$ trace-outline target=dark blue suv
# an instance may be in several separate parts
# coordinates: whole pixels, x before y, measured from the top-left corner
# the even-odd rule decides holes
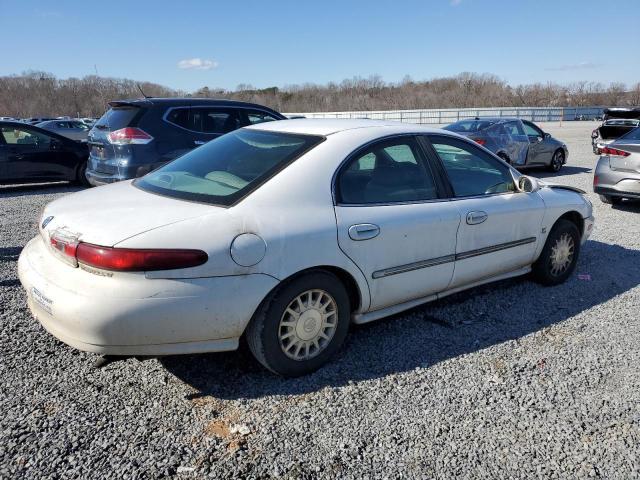
[[[260,105],[236,101],[188,98],[146,98],[141,99],[109,102],[110,108],[96,123],[89,133],[88,140],[90,152],[86,175],[88,181],[94,186],[139,177],[199,146],[221,135],[242,127],[263,122],[287,119],[282,114]]]

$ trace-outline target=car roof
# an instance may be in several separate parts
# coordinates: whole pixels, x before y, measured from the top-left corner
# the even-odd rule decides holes
[[[363,119],[291,119],[285,120],[260,123],[246,128],[260,130],[326,136],[343,131],[356,129],[369,128],[387,129],[396,133],[410,133],[417,132],[450,134],[451,133],[440,129],[423,126],[418,124],[404,123],[392,121]]]
[[[472,117],[474,118],[469,118],[461,119],[453,123],[456,123],[464,121],[488,121],[498,123],[522,120],[522,119],[515,117]]]
[[[164,98],[150,98],[126,99],[109,102],[110,105],[138,105],[142,106],[147,105],[165,105],[169,106],[196,105],[239,107],[265,109],[271,111],[275,111],[267,106],[252,103],[233,100],[206,98],[194,98],[190,97],[182,98],[178,97]]]

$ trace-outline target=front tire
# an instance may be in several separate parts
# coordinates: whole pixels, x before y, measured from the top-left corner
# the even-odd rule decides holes
[[[246,335],[248,345],[255,358],[265,367],[275,373],[287,377],[295,377],[313,372],[322,366],[339,350],[347,335],[350,319],[350,304],[348,295],[340,280],[331,273],[323,271],[308,272],[280,287],[262,304],[247,328]]]
[[[561,219],[554,226],[549,235],[539,258],[533,265],[532,271],[533,277],[537,282],[548,286],[557,285],[567,280],[574,270],[578,259],[580,248],[580,233],[577,227],[574,223],[567,220]]]
[[[565,159],[564,152],[561,150],[557,150],[554,154],[549,165],[547,167],[549,171],[556,173],[560,171],[564,163]]]

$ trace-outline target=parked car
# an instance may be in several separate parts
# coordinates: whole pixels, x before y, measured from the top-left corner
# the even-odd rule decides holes
[[[624,198],[635,199],[640,199],[640,126],[607,145],[602,147],[601,152],[594,174],[594,192],[599,194],[602,202],[615,205],[621,203]]]
[[[595,154],[600,154],[603,148],[640,125],[640,108],[630,108],[618,107],[604,109],[604,119],[602,125],[592,131],[592,149]]]
[[[3,116],[1,118],[0,116],[0,121],[20,121],[13,117],[9,117]]]
[[[158,167],[211,140],[243,126],[269,121],[287,119],[283,115],[264,106],[236,101],[205,99],[154,98],[111,102],[110,108],[89,132],[90,162],[87,174],[90,184],[99,185],[139,177]]]
[[[78,120],[52,120],[43,122],[37,124],[37,126],[46,130],[51,131],[76,141],[87,141],[89,131],[90,127]]]
[[[304,374],[319,368],[341,347],[350,323],[366,323],[476,285],[532,272],[536,280],[547,285],[560,284],[572,274],[581,248],[593,228],[592,206],[580,190],[542,183],[521,174],[490,152],[456,133],[415,125],[381,121],[308,119],[258,124],[226,134],[139,179],[64,196],[47,205],[39,221],[40,233],[23,248],[18,264],[19,277],[27,293],[29,308],[47,330],[74,348],[109,355],[165,355],[237,349],[240,336],[245,335],[252,353],[267,368],[286,377]]]
[[[51,117],[29,117],[31,118],[27,118],[23,119],[23,122],[33,125],[44,122],[49,120],[53,120],[53,118]]]
[[[86,184],[84,173],[86,169],[88,154],[87,146],[52,132],[20,122],[0,122],[0,184],[11,184],[66,180]]]
[[[516,168],[535,167],[544,167],[553,172],[558,172],[567,161],[569,152],[566,144],[546,133],[532,122],[516,118],[498,117],[477,118],[461,120],[445,127],[446,130],[452,131],[466,136],[493,152]]]

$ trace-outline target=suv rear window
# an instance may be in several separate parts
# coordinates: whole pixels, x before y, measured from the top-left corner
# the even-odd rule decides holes
[[[175,198],[228,206],[236,203],[303,154],[323,141],[324,137],[241,129],[215,139],[135,181],[136,186],[147,191]]]
[[[99,129],[106,129],[115,130],[129,126],[134,118],[141,110],[139,107],[112,107],[96,122],[95,126]]]

